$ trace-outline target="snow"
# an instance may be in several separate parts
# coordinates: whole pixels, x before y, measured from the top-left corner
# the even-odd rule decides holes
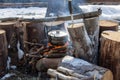
[[[9,56],[7,62],[7,67],[6,67],[9,71],[10,67],[11,59]]]
[[[13,73],[8,73],[0,79],[1,80],[6,80],[4,79],[8,78],[12,76],[15,76],[15,74]]]
[[[65,56],[62,61],[62,63],[68,63],[73,66],[81,65],[79,66],[86,65],[92,65],[86,61],[85,61],[81,59],[75,58],[71,56]]]
[[[6,18],[13,17],[26,18],[44,18],[46,14],[47,8],[45,7],[39,8],[41,7],[29,7],[27,8],[4,8],[2,9],[1,7],[0,12],[0,18]]]
[[[120,5],[82,5],[78,6],[82,9],[82,11],[86,13],[87,12],[95,11],[100,8],[102,9],[102,16],[101,14],[100,19],[104,19],[109,20],[113,19],[120,18]]]
[[[21,59],[22,59],[24,54],[23,50],[20,49],[20,44],[19,40],[17,44],[18,54],[18,58]]]

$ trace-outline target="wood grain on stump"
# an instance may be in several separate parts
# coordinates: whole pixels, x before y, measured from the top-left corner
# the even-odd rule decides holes
[[[120,80],[120,32],[110,31],[104,31],[101,36],[101,48],[100,53],[101,51],[100,61],[100,65],[104,67],[108,68],[112,71],[114,76],[114,80]]]
[[[95,55],[92,53],[92,46],[91,41],[86,31],[85,27],[83,23],[79,23],[71,25],[68,27],[68,32],[69,32],[73,47],[74,47],[74,53],[75,57],[77,57],[81,58],[90,62],[91,62],[95,59],[93,59]]]
[[[73,71],[73,73],[75,73],[88,77],[94,77],[94,80],[113,80],[113,76],[111,71],[108,69],[98,66],[95,65],[85,61],[81,59],[76,58],[69,56],[65,56],[62,60],[61,64],[59,65],[61,66],[69,69]]]
[[[4,30],[0,30],[0,77],[1,77],[5,74],[7,65],[7,61],[8,53],[7,46],[6,33]]]
[[[101,35],[102,32],[106,30],[108,30],[117,31],[118,29],[119,24],[117,22],[109,20],[100,20],[99,23],[100,31],[99,35]]]

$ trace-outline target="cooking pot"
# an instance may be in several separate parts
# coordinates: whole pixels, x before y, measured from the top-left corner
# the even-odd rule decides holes
[[[48,31],[48,36],[49,42],[53,45],[64,45],[67,41],[67,37],[68,39],[67,33],[61,30],[53,30],[49,32]]]

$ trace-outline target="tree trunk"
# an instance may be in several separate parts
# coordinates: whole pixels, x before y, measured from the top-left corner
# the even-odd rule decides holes
[[[100,65],[109,69],[113,72],[114,78],[114,80],[120,80],[120,52],[119,54],[120,50],[120,39],[119,35],[120,37],[120,32],[110,31],[104,31],[101,36],[101,46],[100,53],[101,51],[100,60]]]
[[[92,62],[92,61],[94,57],[94,55],[92,53],[92,49],[91,45],[92,47],[91,42],[85,29],[84,25],[81,23],[78,24],[74,24],[68,27],[68,31],[70,35],[74,49],[76,49],[74,51],[74,55],[77,57],[81,58],[90,62]]]
[[[104,31],[108,30],[117,31],[118,29],[119,24],[117,22],[108,20],[100,20],[99,23],[100,30],[99,35],[100,38],[101,33]]]
[[[7,61],[8,53],[7,46],[6,33],[4,30],[0,30],[0,77],[1,77],[6,73]]]
[[[92,18],[88,18],[84,19],[85,26],[89,37],[92,43],[92,47],[91,45],[92,49],[93,56],[92,60],[93,58],[92,63],[97,64],[98,59],[97,61],[98,57],[98,52],[99,38],[99,29],[98,22],[99,18],[98,17],[94,17]]]
[[[61,66],[69,69],[74,71],[76,73],[89,77],[94,77],[95,80],[113,80],[113,76],[111,71],[105,68],[97,66],[93,64],[87,62],[83,60],[79,59],[69,56],[65,56],[62,61],[60,65]]]

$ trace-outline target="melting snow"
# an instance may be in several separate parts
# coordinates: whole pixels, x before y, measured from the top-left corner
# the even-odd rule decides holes
[[[9,56],[7,62],[7,67],[6,67],[9,71],[10,67],[11,59]]]

